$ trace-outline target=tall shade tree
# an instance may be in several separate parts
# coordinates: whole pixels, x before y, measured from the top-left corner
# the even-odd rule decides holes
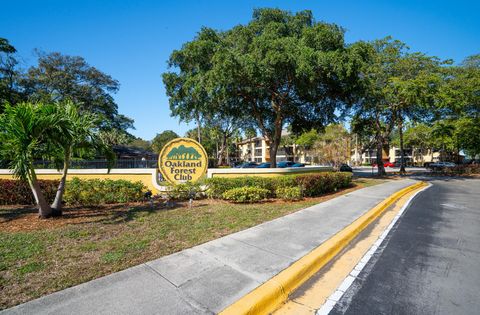
[[[314,21],[311,11],[303,11],[295,14],[277,9],[256,9],[253,13],[252,21],[246,25],[240,25],[224,32],[216,32],[210,29],[202,29],[194,40],[184,45],[181,50],[173,52],[169,63],[176,70],[163,75],[173,115],[187,121],[201,113],[213,113],[221,108],[225,116],[251,125],[262,133],[269,144],[271,166],[276,168],[276,154],[281,141],[282,129],[287,125],[291,126],[293,134],[314,128],[319,130],[336,118],[336,110],[341,110],[351,99],[352,91],[358,78],[356,71],[358,63],[349,58],[349,51],[344,42],[343,29],[336,25]]]
[[[399,131],[401,159],[401,172],[405,172],[403,134],[405,120],[419,121],[429,116],[438,101],[440,88],[442,86],[443,78],[440,69],[441,65],[448,62],[443,62],[434,57],[430,57],[420,53],[409,53],[407,47],[403,42],[387,37],[386,38],[368,43],[360,42],[353,45],[358,47],[366,56],[362,71],[361,79],[364,95],[356,105],[354,116],[354,124],[356,128],[356,133],[362,134],[359,128],[370,129],[374,127],[377,156],[378,171],[380,175],[386,174],[383,166],[382,153],[387,146],[389,138],[395,127]]]
[[[435,146],[435,142],[432,136],[432,127],[424,123],[418,123],[416,124],[410,124],[405,130],[403,134],[404,140],[404,145],[411,148],[415,148],[414,152],[413,152],[423,165],[424,161],[424,157],[428,152],[428,150],[433,150]],[[399,146],[400,141],[399,137],[392,141],[394,145]]]
[[[404,136],[404,125],[406,120],[417,122],[424,121],[432,118],[435,107],[438,103],[440,98],[440,90],[444,82],[442,76],[441,65],[450,62],[448,61],[442,62],[435,57],[431,57],[420,53],[408,53],[400,49],[391,69],[390,75],[383,89],[389,111],[396,126],[399,136],[400,158],[400,173],[405,173]]]
[[[163,79],[168,97],[172,116],[177,117],[182,121],[189,122],[193,120],[197,125],[197,134],[196,138],[200,143],[202,139],[201,130],[205,113],[211,113],[213,103],[206,87],[206,73],[212,69],[212,59],[220,40],[219,35],[215,30],[208,28],[202,28],[193,41],[185,43],[180,50],[173,51],[169,59],[168,63],[170,67],[175,69],[175,71],[163,73]]]
[[[11,45],[7,39],[0,38],[0,114],[3,110],[3,108],[6,103],[15,104],[24,98],[24,96],[19,85],[21,74],[18,68],[18,61],[15,56],[16,51],[15,47]]]
[[[15,106],[6,105],[4,113],[0,115],[0,155],[3,161],[8,161],[8,167],[13,170],[14,176],[27,182],[31,189],[38,207],[40,217],[46,218],[52,215],[52,210],[50,206],[47,202],[40,188],[35,171],[33,163],[35,158],[49,155],[48,149],[50,140],[55,135],[57,135],[62,131],[58,128],[64,124],[63,118],[57,114],[55,105],[51,105],[26,103],[20,103]]]
[[[349,50],[345,47],[343,30],[340,26],[315,21],[310,11],[302,11],[295,14],[277,9],[255,9],[252,20],[246,25],[239,25],[223,34],[221,43],[213,58],[213,66],[209,76],[210,90],[214,93],[222,93],[238,101],[227,104],[232,115],[238,115],[252,121],[268,142],[271,166],[276,168],[276,154],[281,141],[282,129],[288,124],[294,134],[314,128],[320,130],[328,123],[336,119],[335,111],[340,110],[346,105],[357,77],[355,69],[356,64],[349,59]]]
[[[30,68],[23,83],[26,92],[32,101],[54,102],[71,101],[79,105],[82,112],[89,112],[99,116],[101,119],[97,121],[99,128],[106,131],[114,130],[125,133],[128,128],[133,128],[133,120],[119,113],[117,104],[116,104],[112,95],[118,91],[119,87],[119,82],[103,72],[88,64],[83,57],[75,56],[69,56],[56,52],[51,53],[39,53],[38,65]]]
[[[161,151],[165,144],[174,139],[179,137],[178,134],[171,130],[166,130],[156,135],[152,141],[151,146],[154,152],[158,153]]]
[[[92,156],[96,154],[101,154],[106,157],[110,169],[114,160],[114,153],[109,145],[103,141],[98,131],[98,118],[95,114],[88,112],[80,111],[79,107],[71,102],[66,102],[63,104],[57,104],[55,115],[62,118],[62,124],[58,126],[59,133],[54,134],[52,138],[48,139],[49,149],[49,155],[57,165],[61,167],[62,174],[56,194],[55,198],[51,206],[54,215],[62,215],[63,196],[65,189],[68,170],[70,166],[70,162],[73,157],[79,157]]]
[[[447,158],[447,152],[451,152],[455,149],[456,145],[454,137],[455,133],[455,126],[452,121],[446,120],[440,120],[433,123],[432,130],[431,134],[434,140],[435,146],[440,148],[440,160],[443,161]]]
[[[455,124],[456,126],[456,138],[458,142],[458,146],[464,150],[468,154],[470,158],[474,159],[479,157],[480,153],[480,118],[470,118],[464,117],[457,120]]]

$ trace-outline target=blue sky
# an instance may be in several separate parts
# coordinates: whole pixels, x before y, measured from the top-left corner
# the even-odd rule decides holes
[[[315,19],[338,24],[346,28],[346,41],[370,40],[390,35],[407,43],[413,51],[419,51],[444,58],[451,58],[458,62],[467,56],[480,52],[480,1],[312,1],[293,0],[287,1],[251,1],[247,0],[227,1],[120,1],[105,0],[61,1],[46,0],[40,1],[0,0],[0,37],[5,37],[18,49],[24,68],[36,62],[33,51],[36,47],[46,52],[57,51],[66,54],[82,56],[92,65],[109,74],[120,82],[121,88],[115,96],[120,112],[135,119],[136,129],[132,133],[145,139],[150,139],[163,130],[171,129],[182,135],[194,125],[179,124],[177,119],[170,117],[168,102],[160,75],[167,70],[166,62],[171,52],[193,38],[202,25],[222,30],[228,29],[235,25],[247,23],[251,17],[253,8],[264,7],[276,7],[293,11],[312,9]]]

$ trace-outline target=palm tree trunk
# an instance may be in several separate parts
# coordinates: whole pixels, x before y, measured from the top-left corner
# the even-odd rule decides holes
[[[42,192],[39,184],[34,170],[33,167],[30,169],[30,173],[28,177],[28,181],[36,202],[39,210],[39,217],[42,218],[47,218],[51,216],[52,214],[52,210],[50,206],[48,204]]]
[[[62,215],[63,197],[65,190],[66,180],[70,162],[70,148],[69,148],[65,150],[64,165],[62,172],[62,176],[57,190],[55,198],[51,206],[52,210],[52,214],[55,216],[60,216]]]

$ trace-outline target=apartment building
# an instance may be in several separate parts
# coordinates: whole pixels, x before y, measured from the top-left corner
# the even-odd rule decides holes
[[[428,163],[438,162],[440,159],[440,152],[431,149],[404,148],[404,157],[406,165],[413,165],[422,166]],[[377,149],[368,149],[362,152],[361,152],[355,148],[352,151],[351,162],[353,165],[372,164],[376,163],[376,159]],[[382,152],[382,159],[384,162],[399,163],[401,159],[400,148],[394,146],[390,147],[388,151],[384,150]]]
[[[240,160],[245,161],[250,161],[260,163],[270,161],[270,147],[268,141],[267,142],[263,136],[257,136],[259,137],[248,138],[236,143],[237,149],[237,155]],[[301,163],[311,163],[311,157],[308,157],[297,145],[293,144],[285,147],[283,146],[279,146],[276,158],[277,162],[284,161],[293,161]],[[283,131],[281,135],[287,135],[287,132]]]

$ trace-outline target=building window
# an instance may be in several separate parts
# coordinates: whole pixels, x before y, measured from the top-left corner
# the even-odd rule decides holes
[[[262,156],[262,149],[255,149],[255,156]]]

